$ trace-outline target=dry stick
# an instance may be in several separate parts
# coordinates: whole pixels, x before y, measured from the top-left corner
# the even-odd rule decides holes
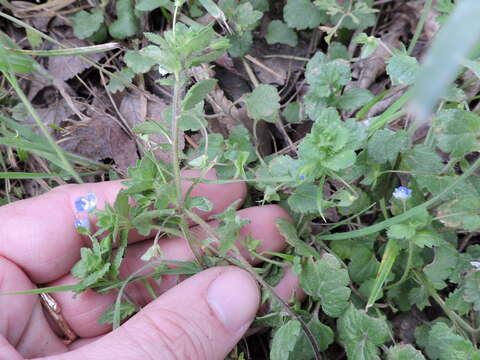
[[[253,267],[240,253],[236,247],[236,257],[228,258],[219,256],[224,260],[238,265],[251,274],[261,286],[265,288],[277,301],[281,303],[285,310],[291,317],[299,322],[313,350],[314,354],[316,360],[321,360],[321,357],[317,342],[307,325],[299,315],[292,311],[290,307],[259,274],[258,275]],[[221,243],[220,238],[214,229],[209,224],[194,213],[186,209],[185,211],[190,218],[195,222],[210,236],[219,244]]]
[[[255,58],[250,55],[245,55],[244,58],[248,60],[258,66],[270,73],[274,75],[280,79],[283,80],[283,76],[282,76],[274,71],[264,64]]]

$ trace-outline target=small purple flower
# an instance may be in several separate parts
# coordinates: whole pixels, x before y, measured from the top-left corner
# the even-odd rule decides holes
[[[305,180],[305,175],[301,174],[303,175],[300,175],[300,179],[303,180]]]
[[[91,192],[90,192],[84,197],[80,197],[76,199],[74,203],[75,209],[78,213],[89,213],[95,210],[97,203],[97,197]]]
[[[84,228],[88,230],[89,230],[90,226],[90,223],[88,218],[83,218],[79,219],[76,219],[74,223],[76,228]]]
[[[407,199],[411,196],[412,190],[406,187],[401,186],[396,188],[392,195],[393,195],[394,198],[402,200],[406,200]]]

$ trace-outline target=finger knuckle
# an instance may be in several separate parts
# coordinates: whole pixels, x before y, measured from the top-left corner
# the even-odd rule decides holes
[[[149,338],[147,343],[156,344],[156,348],[160,350],[162,355],[165,359],[180,360],[188,359],[197,360],[210,360],[213,353],[212,342],[211,336],[208,336],[211,332],[208,326],[208,321],[194,320],[190,317],[184,316],[177,312],[169,309],[159,309],[155,311],[155,318],[148,314],[140,314],[142,317],[141,321],[143,329],[143,333]]]

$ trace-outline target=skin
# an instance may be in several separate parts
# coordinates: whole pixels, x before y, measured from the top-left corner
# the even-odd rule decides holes
[[[37,295],[0,295],[0,358],[12,360],[25,359],[71,360],[100,359],[207,359],[224,359],[248,329],[258,309],[260,292],[256,283],[245,270],[232,266],[210,268],[183,281],[175,276],[164,276],[160,285],[152,281],[156,293],[161,295],[153,300],[144,287],[134,283],[128,286],[125,292],[144,308],[113,332],[108,325],[99,324],[96,319],[115,301],[116,293],[100,295],[90,290],[76,296],[69,292],[51,294],[61,307],[63,317],[80,338],[68,346],[63,344],[53,324],[44,311]],[[81,247],[87,246],[87,239],[75,230],[74,200],[90,191],[96,194],[98,201],[97,208],[102,209],[106,203],[112,203],[122,186],[120,182],[102,182],[104,183],[61,186],[41,196],[16,202],[0,208],[0,293],[32,289],[38,286],[51,286],[71,284],[77,282],[69,273],[72,266],[79,260]],[[261,241],[260,250],[281,251],[286,245],[274,222],[279,218],[289,218],[288,214],[279,206],[269,205],[238,210],[238,215],[252,222],[241,229],[241,236],[251,235]],[[197,212],[206,221],[211,215],[220,213],[236,200],[245,198],[246,188],[244,183],[200,184],[194,188],[192,196],[207,196],[215,206],[210,213]],[[123,278],[145,265],[139,258],[153,242],[134,233],[129,238],[129,247],[121,269]],[[180,238],[166,238],[159,241],[165,259],[186,261],[194,258],[185,240]],[[294,293],[302,296],[296,277],[288,269],[286,275],[274,289],[285,301]],[[183,172],[185,178],[195,177],[196,172]],[[181,187],[186,191],[191,183],[185,180]],[[214,171],[207,174],[208,179],[216,179]],[[204,236],[199,228],[192,228],[200,237]]]

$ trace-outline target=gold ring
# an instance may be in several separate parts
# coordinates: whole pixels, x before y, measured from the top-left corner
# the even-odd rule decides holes
[[[71,343],[78,338],[77,334],[73,331],[64,318],[61,312],[61,308],[57,302],[47,293],[40,293],[40,299],[42,304],[47,311],[63,333],[64,337],[62,340],[63,343],[67,345]]]

